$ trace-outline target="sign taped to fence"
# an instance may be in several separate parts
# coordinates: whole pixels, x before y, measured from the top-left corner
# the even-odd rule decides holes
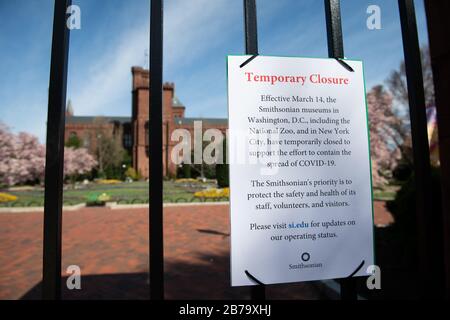
[[[373,263],[373,218],[369,140],[362,61],[288,57],[254,56],[228,56],[228,97],[229,117],[228,158],[230,170],[231,252],[231,281],[233,286],[252,285],[256,284],[245,272],[266,284],[338,278],[367,275],[366,268]]]

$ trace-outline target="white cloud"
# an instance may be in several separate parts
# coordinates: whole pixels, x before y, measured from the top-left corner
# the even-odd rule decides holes
[[[91,115],[102,114],[106,115],[119,112],[123,109],[122,114],[126,114],[131,112],[131,106],[129,106],[131,86],[131,66],[136,65],[137,61],[143,61],[144,51],[148,46],[149,38],[148,25],[141,28],[128,30],[122,34],[118,40],[116,47],[112,48],[106,48],[105,54],[94,61],[83,71],[83,76],[78,79],[71,93],[71,98],[75,107],[76,114],[82,114]],[[120,101],[127,101],[128,105],[118,108],[116,104]]]
[[[77,78],[71,79],[73,84],[69,89],[69,96],[72,100],[76,115],[92,115],[101,114],[105,115],[120,114],[125,115],[131,113],[131,66],[144,64],[144,51],[149,47],[149,21],[144,21],[136,28],[135,24],[127,30],[123,30],[117,38],[116,45],[103,49],[104,54],[85,65]],[[192,64],[197,62],[200,67],[198,60],[204,58],[211,50],[225,41],[224,34],[232,28],[243,26],[235,26],[235,21],[242,8],[242,1],[231,6],[229,1],[223,0],[196,0],[180,1],[166,1],[164,21],[164,60],[166,80],[171,82],[180,75],[192,70]]]
[[[207,59],[209,54],[213,53],[215,49],[229,39],[231,31],[237,28],[242,28],[239,14],[242,12],[242,1],[233,2],[225,0],[193,0],[187,1],[179,0],[177,1],[167,1],[167,3],[164,19],[164,57],[166,73],[169,77],[191,67],[195,62],[200,69],[202,64],[202,59]]]

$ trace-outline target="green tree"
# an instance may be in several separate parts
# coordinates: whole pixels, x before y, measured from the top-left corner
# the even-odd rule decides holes
[[[393,227],[396,234],[395,240],[399,242],[402,249],[402,254],[401,258],[405,265],[410,266],[415,265],[417,258],[418,233],[417,232],[416,201],[416,183],[415,176],[413,173],[397,193],[395,199],[387,203],[388,210],[392,213],[395,222]],[[427,214],[431,215],[435,217],[438,225],[442,225],[442,209],[441,174],[439,168],[431,167],[431,186],[433,197],[433,202],[429,208],[427,207]],[[441,233],[442,230],[436,230],[435,233]]]
[[[66,147],[71,147],[77,149],[81,147],[82,146],[82,142],[80,138],[76,135],[71,135],[68,139],[66,143],[65,144]]]
[[[407,177],[410,176],[408,172],[412,172],[413,159],[411,135],[409,123],[408,100],[408,95],[405,63],[402,61],[397,69],[392,71],[386,81],[388,87],[398,105],[398,109],[395,114],[399,120],[392,128],[398,135],[401,138],[394,141],[398,147],[401,153],[401,159],[399,165],[399,169],[396,173],[400,172]],[[429,48],[425,46],[420,49],[425,98],[425,107],[435,105],[435,98],[433,78]]]
[[[398,69],[391,72],[391,73],[386,81],[391,92],[397,101],[403,106],[408,106],[408,96],[406,74],[406,68],[403,60],[400,64]],[[433,77],[431,65],[431,61],[428,47],[425,46],[420,49],[421,57],[422,71],[423,75],[425,98],[425,105],[434,105],[435,101],[434,88]]]
[[[127,155],[126,150],[123,148],[121,136],[122,137],[121,127],[112,125],[101,118],[95,120],[99,128],[96,131],[96,137],[97,137],[95,154],[98,162],[98,173],[99,177],[114,178],[119,179],[124,176],[124,171],[122,167],[123,162]]]
[[[134,180],[138,180],[138,174],[134,168],[133,167],[129,167],[125,172],[125,176],[128,178],[130,178]]]

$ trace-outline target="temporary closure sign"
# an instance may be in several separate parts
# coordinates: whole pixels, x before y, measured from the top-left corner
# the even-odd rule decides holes
[[[231,248],[231,277],[233,286],[256,284],[246,272],[265,284],[316,280],[366,275],[367,267],[373,264],[373,221],[368,127],[362,61],[346,60],[259,56],[228,56],[228,71],[229,136],[228,141],[230,172]]]

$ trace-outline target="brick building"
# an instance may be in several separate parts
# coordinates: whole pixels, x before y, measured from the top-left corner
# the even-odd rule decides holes
[[[65,138],[66,142],[71,136],[77,136],[85,147],[94,155],[97,146],[96,142],[99,136],[103,134],[119,136],[125,150],[131,155],[133,162],[133,167],[142,174],[145,178],[149,177],[148,129],[149,113],[149,71],[139,67],[132,67],[132,96],[131,117],[80,116],[74,115],[74,108],[69,100],[66,113]],[[185,107],[175,95],[175,87],[173,83],[164,83],[163,88],[163,170],[164,176],[174,176],[176,172],[176,166],[171,160],[170,154],[176,143],[170,140],[172,132],[176,129],[186,129],[193,135],[195,121],[201,121],[203,131],[212,128],[218,129],[225,133],[228,126],[227,119],[209,118],[185,118]]]

